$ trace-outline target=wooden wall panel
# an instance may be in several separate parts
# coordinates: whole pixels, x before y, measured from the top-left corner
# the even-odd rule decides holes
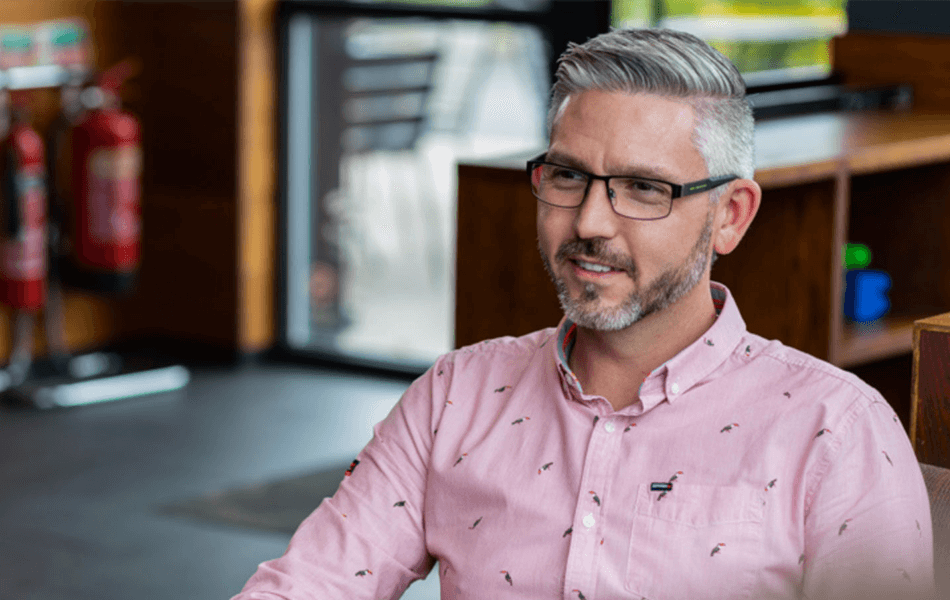
[[[831,51],[833,70],[843,76],[848,85],[910,83],[914,86],[914,106],[923,109],[950,109],[950,37],[946,36],[851,32],[832,40]]]
[[[523,334],[546,327],[556,326],[562,316],[555,289],[544,269],[537,248],[536,217],[536,200],[532,195],[523,171],[463,165],[459,167],[455,346],[459,347],[494,337]]]
[[[135,56],[142,66],[126,106],[141,117],[143,153],[143,241],[140,277],[134,295],[123,303],[128,337],[153,332],[181,341],[196,340],[237,350],[238,340],[239,220],[237,208],[238,104],[238,2],[195,1],[191,2],[126,2],[110,7],[123,27],[116,34],[115,56]]]
[[[242,350],[250,352],[259,351],[271,346],[275,338],[275,321],[276,207],[275,202],[277,169],[276,114],[276,55],[274,26],[277,0],[244,0],[241,4],[239,61],[240,65],[239,102],[238,209],[237,213],[238,225],[238,345]]]
[[[938,276],[950,263],[950,221],[947,217],[947,192],[950,188],[950,163],[937,164],[859,176],[852,178],[849,241],[867,244],[872,252],[872,260],[868,268],[885,270],[891,277],[892,287],[889,293],[892,317],[910,316],[917,318],[950,310],[950,283],[947,278]],[[895,239],[912,239],[914,243],[894,244]]]
[[[919,461],[943,467],[950,468],[950,313],[916,321],[914,331],[914,356],[911,407],[911,439]]]
[[[836,180],[830,179],[801,185],[765,190],[759,211],[746,235],[734,252],[719,259],[712,269],[711,278],[726,285],[734,295],[749,330],[768,339],[776,338],[784,343],[826,360],[829,353],[828,341],[831,329],[832,283],[829,274],[833,268],[834,204]]]

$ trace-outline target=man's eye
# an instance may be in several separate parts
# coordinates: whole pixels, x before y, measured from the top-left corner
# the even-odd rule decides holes
[[[562,181],[580,182],[586,179],[583,174],[569,169],[559,168],[554,168],[552,174],[552,178]]]
[[[660,194],[666,193],[666,190],[660,185],[649,181],[636,179],[625,179],[623,182],[622,187],[630,192],[640,194],[651,194],[655,193]]]

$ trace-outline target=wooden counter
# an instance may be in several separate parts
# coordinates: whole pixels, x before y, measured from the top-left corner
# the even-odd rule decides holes
[[[785,343],[846,368],[910,352],[914,320],[950,308],[950,134],[950,113],[922,111],[905,113],[837,113],[780,119],[759,124],[756,130],[757,165],[756,179],[765,189],[761,208],[746,236],[734,253],[722,257],[713,268],[713,279],[726,284],[734,294],[751,331]],[[536,251],[535,204],[523,166],[528,154],[459,167],[456,345],[460,346],[498,335],[516,335],[555,324],[562,314]],[[874,324],[847,323],[843,315],[844,273],[841,250],[847,241],[868,244],[873,254],[869,268],[882,269],[892,275],[891,313]]]

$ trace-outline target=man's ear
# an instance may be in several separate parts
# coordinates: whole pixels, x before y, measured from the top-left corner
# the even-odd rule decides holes
[[[717,202],[716,211],[717,216],[715,225],[713,245],[715,251],[722,255],[731,253],[737,246],[752,222],[760,205],[762,192],[760,186],[754,181],[750,179],[740,179],[730,183],[728,188],[724,191]]]

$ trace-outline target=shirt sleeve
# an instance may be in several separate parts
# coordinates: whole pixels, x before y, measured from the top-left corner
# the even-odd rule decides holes
[[[423,507],[428,465],[437,415],[432,407],[444,407],[444,371],[448,369],[441,361],[414,382],[385,419],[374,427],[374,436],[352,464],[334,496],[324,500],[296,531],[282,557],[261,564],[235,600],[301,600],[339,598],[376,600],[399,597],[412,582],[425,577],[432,569],[435,560],[427,553],[424,534]]]
[[[827,600],[850,599],[934,598],[933,547],[929,499],[919,465],[903,426],[888,403],[878,395],[869,400],[865,398],[855,402],[839,423],[829,425],[830,432],[815,441],[825,445],[817,465],[814,488],[806,498],[805,539],[803,595],[807,598]]]

